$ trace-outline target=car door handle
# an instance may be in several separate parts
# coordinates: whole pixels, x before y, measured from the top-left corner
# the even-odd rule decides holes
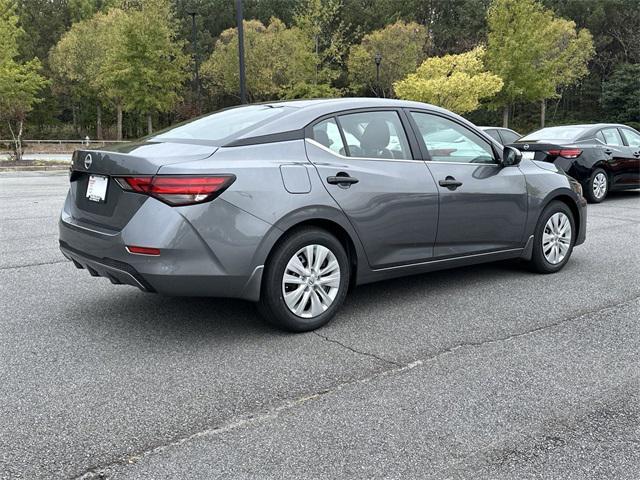
[[[334,185],[337,185],[345,187],[358,183],[359,181],[358,179],[350,176],[344,172],[340,172],[335,176],[331,176],[327,177],[327,183]]]
[[[604,150],[604,153],[608,155],[612,154],[613,152],[612,150],[607,148],[607,149]]]
[[[440,186],[448,188],[451,190],[454,190],[459,187],[463,185],[463,183],[450,176],[447,176],[444,180],[440,180],[439,183]]]

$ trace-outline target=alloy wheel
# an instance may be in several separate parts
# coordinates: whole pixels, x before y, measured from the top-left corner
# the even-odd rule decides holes
[[[595,175],[592,184],[593,194],[596,199],[601,199],[605,196],[607,189],[607,179],[605,173],[600,172]]]
[[[557,212],[549,218],[544,228],[542,239],[542,247],[545,258],[551,264],[556,265],[562,262],[568,253],[571,243],[572,230],[570,221],[566,214],[562,212]]]
[[[314,244],[303,247],[295,253],[286,266],[282,281],[282,289],[286,305],[293,314],[303,318],[313,318],[323,313],[331,306],[339,291],[341,274],[338,261],[332,250],[322,245]]]

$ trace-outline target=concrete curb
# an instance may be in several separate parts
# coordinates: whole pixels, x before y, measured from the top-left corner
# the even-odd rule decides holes
[[[27,172],[50,171],[69,171],[69,165],[54,165],[48,166],[38,165],[36,166],[0,166],[0,173],[5,172],[20,172],[22,171]]]

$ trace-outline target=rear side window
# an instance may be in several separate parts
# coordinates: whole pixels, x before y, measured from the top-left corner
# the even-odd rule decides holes
[[[443,162],[466,163],[495,164],[493,151],[489,143],[480,136],[455,122],[439,116],[425,113],[411,112],[426,146],[432,161]]]
[[[507,145],[516,141],[520,138],[520,135],[510,130],[501,130],[500,133],[503,139],[503,140],[502,144]]]
[[[324,146],[337,153],[343,155],[345,154],[344,146],[340,132],[336,122],[333,118],[322,121],[313,127],[313,139]]]
[[[164,139],[174,139],[195,140],[216,141],[239,135],[249,131],[285,114],[288,109],[287,107],[272,107],[264,105],[251,105],[223,110],[163,131],[153,136],[153,138]]]
[[[497,130],[495,129],[494,129],[485,130],[485,132],[495,140],[499,142],[500,143],[502,143],[502,139],[501,139],[499,134]]]
[[[617,129],[618,128],[609,128],[607,129],[603,129],[602,132],[603,136],[607,145],[618,146],[623,146],[623,142],[621,137]]]
[[[636,147],[640,147],[640,135],[636,132],[627,129],[623,129],[623,133],[626,139],[629,146]]]
[[[408,159],[412,158],[407,138],[398,113],[394,111],[375,111],[343,115],[338,117],[340,125],[343,130],[347,143],[347,151],[349,156],[354,157],[394,159]]]

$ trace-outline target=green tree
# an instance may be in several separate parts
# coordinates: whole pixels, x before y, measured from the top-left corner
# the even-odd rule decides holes
[[[169,0],[142,0],[140,8],[130,8],[118,19],[117,26],[109,35],[107,52],[100,73],[101,90],[115,103],[117,111],[117,138],[122,139],[122,110],[146,113],[148,133],[152,133],[152,115],[156,112],[165,112],[171,110],[180,99],[179,91],[187,76],[188,57],[182,51],[183,43],[177,40],[177,26]]]
[[[17,60],[19,56],[18,45],[19,37],[25,33],[18,25],[18,18],[15,12],[15,4],[10,0],[0,0],[0,120],[6,121],[14,141],[14,153],[17,160],[22,159],[22,139],[24,122],[28,113],[32,110],[34,104],[40,100],[38,94],[48,82],[39,72],[41,67],[40,61],[36,58],[24,63]]]
[[[379,30],[375,31],[363,37],[362,42],[351,49],[348,60],[349,77],[352,89],[361,93],[372,92],[376,95],[386,97],[393,96],[393,84],[415,70],[425,56],[424,52],[428,37],[426,28],[416,23],[397,22]],[[375,59],[376,53],[381,55],[378,81]]]
[[[105,92],[105,87],[101,73],[106,63],[106,58],[109,48],[114,42],[113,34],[125,13],[118,9],[113,9],[108,13],[97,13],[90,18],[74,24],[69,31],[65,33],[59,41],[52,49],[49,56],[49,63],[54,83],[53,88],[55,93],[65,96],[75,104],[89,102],[96,105],[96,137],[102,140],[102,98]]]
[[[311,39],[298,27],[287,28],[283,22],[273,17],[266,28],[259,20],[244,21],[246,80],[247,98],[251,101],[262,101],[286,97],[290,90],[303,88],[303,84],[315,84],[316,60]],[[238,51],[237,29],[233,28],[223,31],[210,58],[202,65],[202,74],[211,93],[219,98],[227,96],[239,98]]]
[[[350,46],[349,33],[351,29],[342,19],[344,10],[342,0],[307,0],[299,8],[295,20],[295,24],[312,40],[317,59],[316,72],[316,83],[335,82],[343,73]]]
[[[419,101],[434,104],[461,114],[476,110],[480,105],[480,101],[494,96],[503,86],[503,80],[496,75],[486,71],[483,64],[484,48],[478,47],[472,51],[462,54],[428,58],[418,68],[416,72],[408,75],[405,79],[395,83],[394,88],[398,97],[403,99]]]
[[[603,84],[602,103],[603,108],[611,120],[622,123],[633,124],[636,128],[640,128],[640,64],[621,64],[616,69],[610,79]]]
[[[593,52],[591,37],[588,31],[576,32],[574,22],[556,18],[551,10],[546,9],[537,0],[493,0],[487,14],[489,32],[488,37],[487,64],[490,70],[500,76],[505,82],[504,86],[493,102],[494,106],[503,108],[503,125],[508,126],[510,106],[519,101],[540,101],[557,96],[557,88],[573,83],[586,73],[586,65]]]

